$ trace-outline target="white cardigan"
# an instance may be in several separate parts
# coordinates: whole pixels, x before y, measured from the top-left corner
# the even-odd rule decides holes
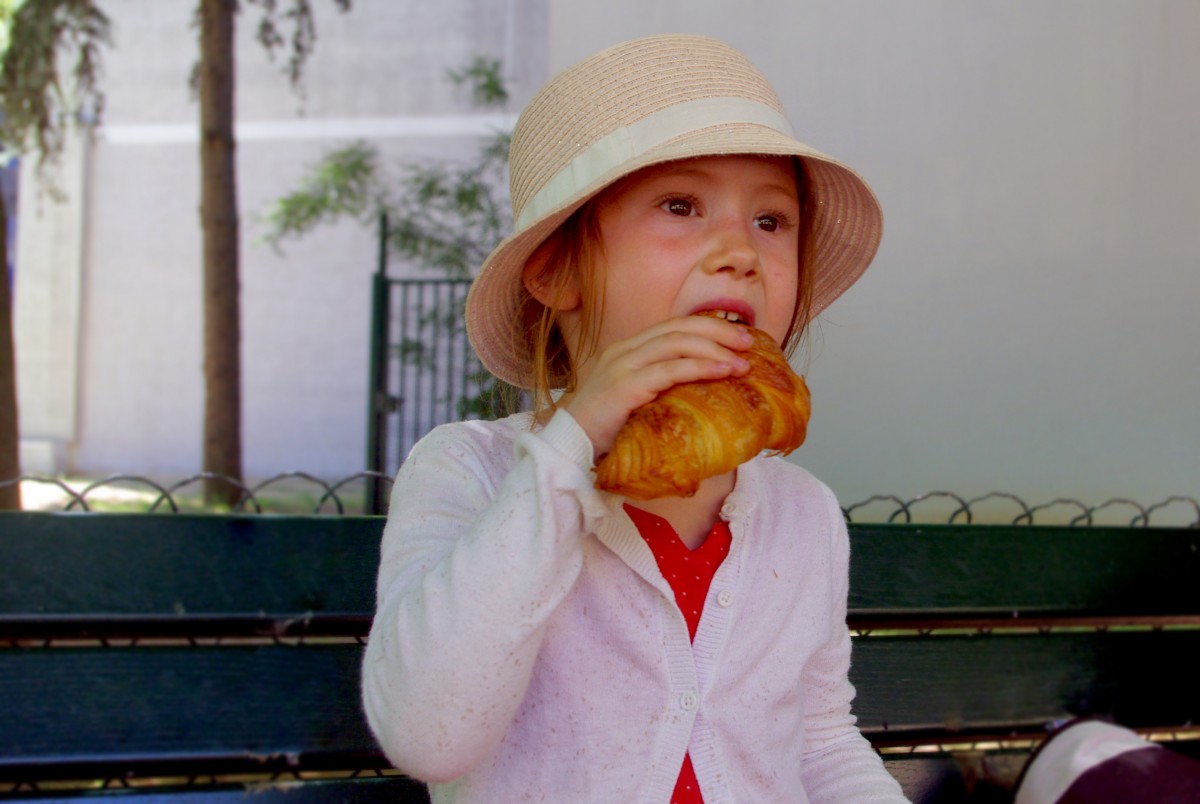
[[[388,757],[404,772],[428,782],[434,802],[599,801],[668,802],[685,754],[690,751],[705,802],[903,802],[901,791],[856,727],[850,712],[850,638],[845,624],[849,543],[838,503],[827,488],[801,469],[779,459],[757,458],[742,466],[721,514],[732,530],[732,548],[713,580],[694,642],[651,553],[615,496],[592,488],[592,443],[568,414],[560,410],[544,428],[532,433],[528,413],[497,422],[466,422],[438,428],[417,445],[399,473],[383,538],[376,615],[363,666],[364,703],[369,722]]]

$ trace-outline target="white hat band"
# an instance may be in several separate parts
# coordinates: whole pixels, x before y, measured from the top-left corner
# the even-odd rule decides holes
[[[614,168],[675,138],[708,127],[741,123],[768,127],[790,138],[795,137],[790,124],[780,112],[756,101],[734,97],[699,99],[671,106],[624,127],[618,128],[598,140],[575,157],[534,195],[520,212],[516,224],[520,230],[554,211],[562,204],[594,185]]]

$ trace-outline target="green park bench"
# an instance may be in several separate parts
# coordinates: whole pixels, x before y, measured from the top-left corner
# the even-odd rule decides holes
[[[359,664],[372,613],[381,517],[171,514],[3,513],[0,524],[0,797],[60,800],[88,795],[140,797],[147,801],[262,801],[426,801],[424,788],[390,768],[366,727],[359,703]],[[1200,754],[1200,687],[1195,657],[1200,653],[1200,528],[1103,526],[852,524],[851,627],[855,634],[853,679],[859,724],[914,802],[1005,801],[1022,764],[1052,723],[1081,714],[1108,717],[1193,755]]]

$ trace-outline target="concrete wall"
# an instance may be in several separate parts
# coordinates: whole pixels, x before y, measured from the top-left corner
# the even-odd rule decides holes
[[[1070,495],[1094,504],[1120,494],[1150,504],[1173,494],[1200,494],[1200,318],[1195,311],[1200,279],[1200,4],[1178,0],[1006,0],[860,0],[718,1],[616,0],[601,4],[551,0],[550,33],[552,71],[623,38],[682,30],[723,37],[745,51],[774,82],[802,139],[858,168],[876,189],[886,212],[881,253],[864,279],[824,315],[810,352],[797,361],[806,367],[815,402],[809,442],[793,456],[832,485],[845,503],[885,492],[906,497],[944,488],[969,497],[999,489],[1039,502]]]
[[[242,12],[239,51],[240,189],[243,218],[246,466],[252,476],[301,469],[332,477],[359,470],[364,462],[368,279],[375,263],[374,233],[346,223],[276,253],[259,244],[255,217],[329,147],[365,136],[398,161],[469,153],[480,122],[442,76],[477,53],[506,57],[516,112],[548,74],[608,44],[648,32],[680,30],[723,36],[747,52],[775,82],[803,139],[857,167],[876,188],[887,214],[883,247],[868,275],[823,317],[808,353],[799,357],[815,394],[810,441],[796,455],[849,502],[882,492],[908,497],[942,488],[971,497],[999,488],[1038,502],[1065,495],[1095,503],[1120,494],[1147,503],[1200,490],[1197,270],[1200,265],[1200,81],[1200,5],[1186,0],[903,0],[888,3],[865,0],[606,0],[449,0],[440,4],[358,0],[345,17],[319,1],[318,40],[302,102],[252,39],[253,6]],[[201,421],[200,293],[196,113],[185,86],[194,57],[189,0],[112,0],[116,46],[105,55],[106,124],[65,170],[85,206],[36,204],[23,186],[18,333],[25,435],[64,470],[178,473],[198,471]],[[56,282],[68,291],[55,310],[28,311]],[[33,230],[51,236],[32,258]]]
[[[416,160],[458,160],[473,155],[481,134],[512,119],[478,111],[445,77],[480,54],[503,59],[515,112],[545,79],[545,0],[448,0],[434,4],[355,0],[351,13],[338,14],[329,0],[317,0],[317,42],[300,95],[291,90],[283,73],[285,52],[270,60],[253,38],[259,10],[246,3],[239,18],[237,68],[239,202],[242,218],[244,468],[252,478],[297,469],[336,479],[365,467],[369,278],[376,265],[376,232],[349,222],[324,229],[275,252],[261,242],[264,230],[258,219],[272,200],[295,188],[307,168],[334,147],[362,138],[380,147],[390,169]],[[18,336],[22,416],[27,471],[132,472],[176,477],[200,470],[202,415],[201,292],[197,112],[187,81],[197,55],[191,22],[194,0],[113,0],[104,5],[112,20],[115,47],[104,51],[106,109],[91,144],[65,155],[68,204],[34,204],[35,183],[26,175],[18,268],[18,304],[23,310]],[[64,284],[79,291],[45,308]]]

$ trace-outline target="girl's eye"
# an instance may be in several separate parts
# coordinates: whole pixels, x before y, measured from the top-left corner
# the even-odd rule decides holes
[[[786,216],[779,214],[772,213],[760,215],[755,221],[756,225],[762,230],[768,232],[775,232],[785,228],[789,222]]]
[[[695,206],[694,202],[686,198],[669,198],[663,204],[663,208],[671,214],[679,216],[689,216],[693,214],[695,210]]]

